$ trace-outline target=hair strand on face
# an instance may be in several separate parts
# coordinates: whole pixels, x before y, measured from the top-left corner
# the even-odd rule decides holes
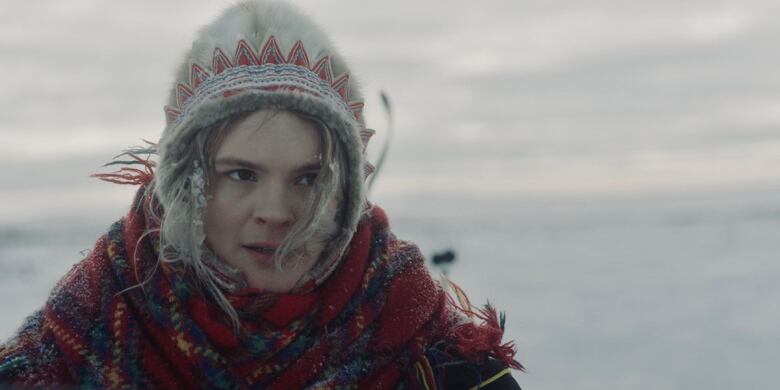
[[[235,124],[250,114],[237,115],[197,132],[189,146],[178,161],[170,162],[171,173],[165,176],[168,181],[154,180],[155,192],[166,206],[160,223],[160,261],[181,262],[190,270],[197,283],[231,319],[235,332],[239,331],[238,315],[224,293],[238,285],[220,278],[214,268],[213,262],[221,262],[206,244],[203,222],[205,208],[198,205],[198,197],[203,195],[208,203],[215,178],[214,155]],[[344,225],[343,212],[329,213],[329,209],[342,207],[345,194],[343,181],[347,174],[343,147],[327,126],[315,117],[294,112],[298,116],[316,124],[320,141],[320,168],[305,202],[303,210],[273,255],[274,264],[280,270],[290,270],[299,265],[299,260],[306,255],[307,245],[315,241],[325,243],[323,252],[313,267],[312,272],[329,268],[321,262],[337,261],[347,248],[348,243],[337,239]],[[275,110],[260,123],[260,127],[279,110]],[[192,190],[196,183],[203,183],[203,188]],[[194,168],[199,166],[206,168],[199,172]],[[303,278],[318,276],[304,274]]]

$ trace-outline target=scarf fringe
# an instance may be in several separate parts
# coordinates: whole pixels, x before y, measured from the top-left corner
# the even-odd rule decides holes
[[[501,343],[503,337],[505,325],[505,312],[500,313],[488,303],[481,309],[474,309],[465,292],[458,286],[447,278],[446,284],[452,289],[458,302],[455,302],[451,296],[447,294],[449,302],[459,311],[473,320],[456,326],[451,332],[451,336],[455,339],[455,348],[459,355],[472,362],[481,360],[486,354],[501,361],[508,367],[525,372],[525,367],[515,359],[516,352],[516,344],[512,341]],[[481,320],[483,324],[478,324],[472,321],[476,318]]]
[[[158,145],[147,140],[143,140],[147,145],[146,147],[136,146],[125,150],[121,153],[113,158],[111,162],[104,164],[104,166],[119,165],[141,165],[141,169],[129,167],[122,167],[117,171],[109,173],[96,173],[89,176],[108,182],[125,185],[145,185],[151,182],[154,177],[154,170],[156,164],[152,157],[158,155]],[[119,158],[127,155],[132,160],[118,160]],[[143,158],[138,155],[146,154],[146,158]]]

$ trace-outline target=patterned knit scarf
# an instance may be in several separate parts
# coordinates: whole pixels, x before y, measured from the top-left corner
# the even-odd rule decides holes
[[[377,388],[416,387],[435,375],[437,364],[447,364],[457,359],[477,362],[489,356],[503,360],[506,365],[519,369],[511,344],[501,344],[502,328],[493,310],[478,312],[456,305],[430,277],[417,246],[397,240],[389,230],[385,213],[376,206],[360,225],[339,268],[323,285],[303,294],[263,294],[252,291],[235,291],[228,297],[239,313],[242,328],[236,336],[225,317],[202,293],[181,263],[158,262],[158,240],[154,234],[144,234],[149,227],[144,205],[148,200],[141,188],[129,215],[115,224],[97,242],[90,255],[71,270],[55,288],[45,307],[27,320],[16,337],[0,348],[0,383],[11,382],[28,385],[71,384],[99,388],[206,388],[217,389],[262,388],[280,389],[309,388],[331,389],[344,387]],[[481,326],[466,320],[462,313],[480,316],[486,322]]]

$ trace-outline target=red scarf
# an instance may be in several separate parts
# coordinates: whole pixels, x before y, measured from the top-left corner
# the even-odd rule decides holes
[[[418,247],[396,239],[390,231],[385,213],[376,206],[360,224],[344,260],[324,284],[305,294],[260,294],[252,290],[234,292],[228,297],[241,316],[241,332],[236,336],[224,315],[202,294],[182,263],[158,263],[157,241],[154,235],[141,236],[149,228],[142,188],[128,216],[112,226],[108,233],[99,239],[90,255],[76,266],[58,284],[44,308],[29,319],[14,339],[0,348],[0,383],[9,381],[25,384],[75,384],[104,388],[261,388],[284,389],[309,387],[328,388],[356,385],[360,388],[394,388],[403,383],[413,387],[422,376],[433,376],[436,369],[427,358],[432,350],[477,363],[488,356],[501,359],[510,367],[519,368],[511,344],[501,344],[502,328],[493,309],[477,313],[454,304],[429,275]],[[481,326],[465,320],[463,313],[480,316],[486,322]],[[143,288],[130,288],[143,282]]]

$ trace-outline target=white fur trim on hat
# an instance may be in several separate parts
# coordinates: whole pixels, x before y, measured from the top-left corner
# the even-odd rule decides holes
[[[329,41],[326,34],[299,10],[286,2],[251,0],[233,5],[212,23],[201,30],[179,69],[165,109],[167,124],[159,143],[160,160],[156,175],[157,183],[170,183],[175,175],[190,174],[190,168],[176,165],[188,151],[198,133],[232,117],[266,108],[289,110],[315,117],[331,130],[343,147],[347,168],[345,197],[342,201],[345,223],[337,240],[349,241],[356,228],[365,206],[364,179],[367,165],[364,158],[365,148],[372,131],[365,129],[362,114],[362,97],[344,60]],[[160,201],[165,209],[165,200],[162,195]]]

